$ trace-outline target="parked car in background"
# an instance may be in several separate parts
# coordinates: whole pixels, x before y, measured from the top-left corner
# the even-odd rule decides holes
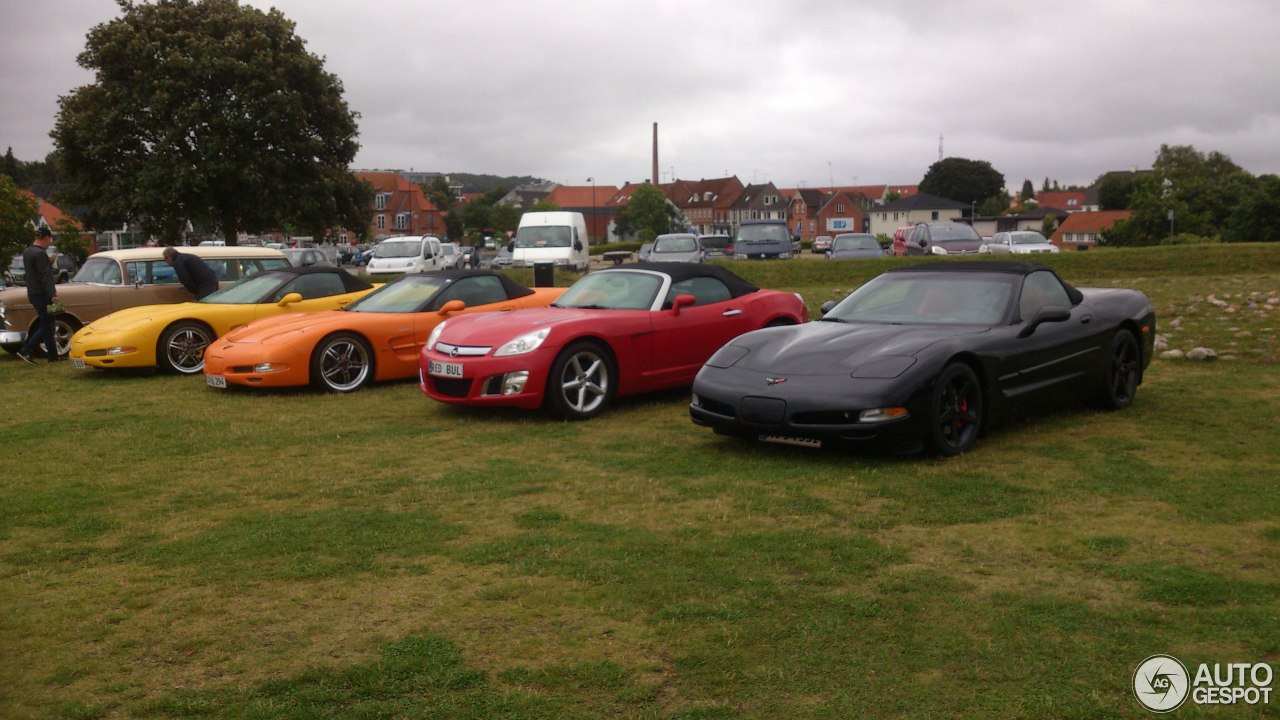
[[[13,256],[9,265],[3,273],[5,284],[11,286],[25,286],[25,267],[22,254]]]
[[[785,221],[781,220],[748,220],[741,223],[734,239],[734,259],[790,259],[794,251],[793,238]]]
[[[647,260],[654,262],[684,262],[697,263],[702,261],[703,254],[696,235],[686,233],[658,235],[655,239]]]
[[[1059,252],[1059,248],[1050,242],[1040,233],[1033,231],[1011,231],[1007,232],[998,232],[980,246],[979,253],[986,254],[1026,254],[1055,253]]]
[[[418,371],[419,352],[434,329],[447,320],[472,314],[545,307],[565,292],[565,288],[528,288],[501,274],[486,270],[445,270],[407,275],[380,288],[348,306],[345,310],[266,319],[236,329],[214,344],[207,353],[206,380],[212,386],[275,387],[308,385],[331,392],[352,392],[371,382],[413,377]]]
[[[635,263],[595,271],[579,279],[549,309],[491,313],[451,319],[434,330],[420,356],[420,388],[432,398],[445,403],[483,407],[545,408],[555,416],[581,421],[602,413],[615,397],[687,385],[704,361],[721,345],[742,333],[765,326],[802,323],[808,318],[803,301],[794,293],[759,289],[718,265],[678,263]]]
[[[833,242],[832,236],[824,235],[815,237],[811,249],[813,253],[824,253],[831,250]]]
[[[55,282],[59,284],[65,283],[75,276],[79,267],[74,257],[67,253],[58,253],[52,257],[52,269],[54,274]]]
[[[653,249],[654,243],[650,242],[651,243],[642,243],[637,252],[638,261],[643,262],[649,261]]]
[[[64,309],[55,318],[55,338],[61,355],[68,352],[72,335],[83,326],[113,312],[141,305],[168,304],[193,301],[193,296],[179,283],[175,271],[162,258],[163,247],[154,246],[133,249],[99,252],[89,257],[72,280],[59,288],[58,295]],[[214,271],[221,283],[227,284],[266,270],[287,268],[290,264],[281,251],[249,247],[205,246],[181,248],[181,252],[200,256]],[[11,289],[0,292],[0,348],[12,353],[20,348],[37,317],[24,291]]]
[[[457,269],[463,267],[463,262],[465,258],[464,254],[460,246],[454,242],[442,242],[440,263],[441,269]]]
[[[1087,398],[1104,409],[1123,409],[1133,401],[1153,352],[1155,317],[1151,302],[1139,291],[1120,289],[1075,289],[1043,265],[1009,262],[925,263],[884,272],[839,302],[826,303],[822,320],[801,326],[748,333],[726,344],[706,363],[693,384],[690,411],[693,422],[731,435],[811,447],[866,443],[906,449],[927,448],[940,455],[956,455],[969,449],[994,417],[1009,416],[1014,409],[1039,410],[1047,397]]]
[[[982,244],[982,239],[969,224],[956,222],[930,222],[918,224],[912,228],[905,246],[907,255],[962,255],[977,254]]]
[[[264,271],[221,289],[195,302],[127,308],[90,323],[72,336],[70,354],[73,367],[108,369],[158,367],[162,371],[193,375],[203,370],[206,350],[217,337],[255,320],[284,313],[306,313],[343,307],[367,293],[374,287],[370,283],[332,265],[314,265]]]
[[[830,250],[827,255],[830,259],[872,258],[885,257],[885,252],[874,235],[866,233],[844,233],[836,235]]]
[[[306,267],[316,265],[328,266],[332,264],[320,250],[312,248],[287,248],[282,251],[293,267]]]
[[[366,267],[369,276],[409,274],[442,268],[442,256],[441,241],[433,236],[404,236],[386,239],[377,244],[373,251],[373,256]]]
[[[902,256],[906,255],[906,244],[907,238],[914,226],[904,226],[896,229],[893,236],[890,247],[892,256]]]
[[[512,255],[511,250],[508,245],[500,245],[496,253],[489,262],[488,267],[493,268],[507,268],[512,266]]]
[[[704,259],[713,258],[731,257],[734,251],[733,244],[733,237],[726,235],[703,235],[698,238],[699,244],[703,251]]]

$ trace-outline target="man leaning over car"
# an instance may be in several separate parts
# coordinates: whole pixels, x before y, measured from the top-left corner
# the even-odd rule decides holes
[[[195,255],[179,253],[175,248],[170,246],[163,251],[163,258],[174,269],[181,284],[199,300],[216,291],[219,287],[216,273],[202,259]]]

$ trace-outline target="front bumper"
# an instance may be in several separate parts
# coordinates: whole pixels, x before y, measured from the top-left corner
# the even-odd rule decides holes
[[[504,357],[453,357],[440,352],[430,351],[421,353],[419,367],[419,388],[433,399],[447,404],[532,409],[542,407],[550,363],[557,350],[543,347],[524,355]],[[429,374],[428,370],[430,361],[458,364],[462,366],[462,377],[442,377]],[[527,373],[521,392],[503,393],[505,381],[515,373]]]
[[[711,368],[704,365],[693,385],[693,400],[689,407],[691,420],[696,424],[743,436],[800,438],[845,443],[877,442],[894,445],[919,443],[926,431],[927,399],[924,393],[910,393],[905,397],[899,379],[855,379],[845,375],[787,375],[785,381],[771,385],[768,380],[779,376],[737,368]],[[880,422],[860,422],[861,411],[885,407],[905,407],[908,415]]]
[[[7,351],[16,351],[24,344],[27,336],[27,332],[6,330],[7,331],[0,331],[0,347]]]
[[[264,352],[261,345],[254,343],[239,344],[225,341],[217,341],[206,351],[204,374],[208,376],[221,376],[227,383],[247,387],[293,387],[307,384],[309,380],[310,364],[309,354],[290,347],[271,348],[271,352]],[[268,371],[261,366],[268,363],[273,367]]]

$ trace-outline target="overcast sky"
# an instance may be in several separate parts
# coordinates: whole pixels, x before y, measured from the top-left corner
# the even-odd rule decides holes
[[[1223,152],[1252,173],[1280,173],[1280,3],[1273,0],[1047,0],[1007,2],[976,0],[605,0],[441,2],[437,0],[250,0],[251,6],[278,8],[297,25],[296,31],[344,84],[347,103],[360,114],[360,150],[353,167],[538,176],[567,184],[622,185],[651,175],[652,123],[658,122],[661,181],[737,175],[744,183],[771,181],[781,187],[918,182],[938,156],[941,135],[944,155],[990,161],[1015,192],[1025,179],[1087,184],[1105,170],[1150,167],[1161,142]],[[89,29],[120,14],[114,0],[0,0],[0,146],[11,146],[19,160],[41,160],[50,150],[58,97],[94,79],[75,63]]]

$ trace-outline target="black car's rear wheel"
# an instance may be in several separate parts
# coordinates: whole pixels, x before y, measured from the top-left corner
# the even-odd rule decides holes
[[[549,411],[562,418],[570,420],[585,420],[600,414],[607,406],[615,392],[615,372],[611,356],[596,343],[584,341],[574,343],[562,350],[553,364],[546,389],[546,405]]]
[[[358,390],[372,378],[373,373],[372,350],[362,337],[349,333],[339,333],[326,338],[318,344],[313,352],[311,363],[311,382],[314,387],[324,390],[343,393]]]
[[[1136,394],[1141,370],[1140,353],[1137,341],[1132,332],[1126,329],[1120,329],[1114,336],[1110,345],[1107,362],[1102,381],[1102,386],[1097,394],[1097,404],[1106,409],[1115,410],[1123,409],[1131,404]]]
[[[942,372],[934,386],[927,444],[930,450],[939,455],[952,456],[960,454],[971,448],[980,433],[983,416],[983,397],[980,382],[973,370],[966,364],[957,362],[947,366]]]
[[[215,339],[215,335],[210,328],[202,323],[191,321],[180,321],[167,328],[161,336],[158,347],[157,360],[161,371],[191,375],[201,373],[204,367],[204,354],[208,346]]]

